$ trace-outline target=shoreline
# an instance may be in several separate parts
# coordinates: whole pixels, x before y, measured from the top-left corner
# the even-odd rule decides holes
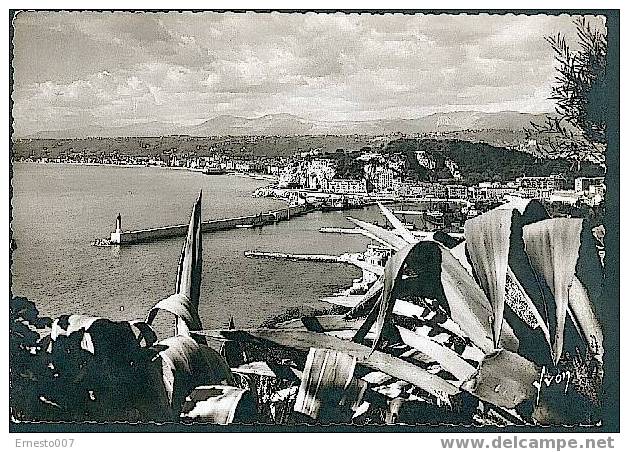
[[[12,161],[11,164],[26,164],[49,165],[59,165],[101,167],[137,168],[150,168],[172,170],[195,172],[205,174],[204,169],[200,168],[181,167],[153,165],[131,164],[96,163],[72,162],[49,162],[27,161]],[[225,176],[225,175],[241,177],[263,181],[272,182],[277,182],[278,178],[275,176],[258,173],[248,173],[226,170],[221,174],[206,174],[209,176]]]

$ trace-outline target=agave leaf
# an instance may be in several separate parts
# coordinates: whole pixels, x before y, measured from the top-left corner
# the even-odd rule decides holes
[[[391,257],[387,262],[385,269],[383,290],[379,302],[379,309],[376,324],[376,338],[373,344],[373,351],[380,345],[383,329],[385,324],[389,319],[394,307],[395,301],[398,297],[399,282],[402,278],[402,269],[406,262],[409,255],[413,250],[415,245],[412,244],[405,247]]]
[[[225,330],[203,331],[206,335],[220,339],[228,339],[259,344],[270,343],[306,352],[311,348],[332,349],[349,355],[356,358],[357,364],[382,372],[415,385],[423,389],[444,402],[449,402],[450,397],[458,392],[457,388],[443,379],[424,370],[417,366],[386,353],[378,351],[373,351],[367,346],[320,333],[297,331],[262,329],[255,329],[251,330]]]
[[[483,400],[504,408],[514,408],[527,400],[531,401],[536,399],[536,388],[534,384],[539,378],[539,371],[534,364],[516,353],[505,350],[498,350],[486,356],[481,363],[476,373],[469,378],[461,387]]]
[[[202,194],[200,192],[192,212],[186,238],[182,250],[177,274],[176,293],[184,295],[190,299],[191,305],[198,312],[199,297],[200,293],[202,266],[202,242],[201,219],[201,206]]]
[[[535,271],[544,278],[554,296],[556,308],[555,314],[556,322],[556,328],[554,332],[553,358],[555,365],[559,360],[563,351],[565,322],[569,301],[569,290],[575,276],[577,261],[579,254],[581,231],[583,220],[570,218],[556,218],[542,221],[525,226],[523,236],[527,254]]]
[[[175,412],[179,411],[187,395],[197,386],[207,384],[223,384],[234,385],[233,375],[226,361],[219,353],[205,345],[197,343],[194,339],[186,336],[173,336],[158,342],[158,346],[166,347],[158,353],[162,363],[162,376],[171,409]]]
[[[483,291],[476,283],[473,278],[454,256],[445,247],[439,246],[438,250],[441,262],[440,280],[445,303],[449,306],[448,310],[453,321],[458,324],[468,337],[486,353],[493,351],[494,347],[493,336],[491,326],[492,308]],[[498,346],[514,351],[518,348],[519,342],[508,322],[503,322],[502,332]]]
[[[466,245],[473,271],[491,302],[493,314],[493,334],[494,344],[499,341],[505,324],[504,320],[507,315],[513,328],[517,329],[518,337],[526,338],[522,351],[531,354],[537,361],[549,355],[543,351],[550,349],[546,346],[538,344],[539,339],[522,318],[523,312],[505,309],[505,300],[507,276],[514,284],[509,288],[526,304],[526,308],[537,320],[543,339],[548,345],[547,321],[544,321],[539,309],[547,310],[547,303],[525,253],[522,232],[523,225],[534,223],[548,218],[548,214],[539,201],[516,198],[510,202],[466,222]],[[466,255],[462,250],[454,248],[453,252],[466,267]]]
[[[592,303],[585,287],[581,282],[578,277],[575,277],[570,288],[569,305],[569,312],[584,341],[597,359],[602,362],[602,357],[604,353],[602,328],[595,314]]]
[[[170,312],[176,316],[176,326],[175,335],[190,336],[190,330],[198,330],[202,329],[201,321],[198,312],[202,267],[202,242],[201,219],[201,207],[202,193],[199,194],[192,211],[186,239],[182,248],[177,274],[176,290],[174,294],[153,306],[147,315],[146,322],[149,326],[155,318],[159,310]],[[204,337],[195,337],[202,343],[206,343]]]
[[[405,344],[425,354],[440,364],[443,369],[449,372],[456,377],[459,382],[465,381],[475,373],[476,369],[466,361],[453,351],[437,343],[422,335],[404,328],[398,327],[401,337]]]
[[[511,223],[512,211],[495,209],[465,222],[465,228],[466,246],[470,256],[470,260],[481,286],[491,303],[493,310],[493,340],[496,347],[499,343],[504,314],[504,302],[511,230]]]
[[[180,335],[189,336],[191,330],[198,330],[202,329],[201,321],[195,308],[195,306],[189,298],[183,294],[174,294],[169,297],[160,301],[152,307],[147,316],[146,323],[151,325],[160,309],[171,313],[176,316],[178,320],[177,327],[177,333]]]
[[[406,242],[411,243],[415,243],[418,241],[414,234],[406,228],[402,222],[395,216],[395,214],[379,202],[376,203],[384,215],[389,221],[399,236],[403,238]]]
[[[292,319],[275,325],[275,328],[280,329],[293,329],[306,331],[325,332],[339,330],[358,329],[361,323],[361,320],[355,319],[347,319],[343,313],[339,315],[331,315],[309,316],[296,319]],[[312,325],[316,325],[314,329]]]
[[[254,362],[246,363],[232,369],[232,373],[243,374],[249,374],[282,379],[290,381],[299,381],[301,378],[302,372],[295,368],[287,365],[283,365],[271,362],[255,361]]]
[[[326,349],[311,348],[307,357],[295,403],[294,410],[315,419],[329,420],[344,421],[349,421],[352,413],[348,410],[341,410],[339,406],[352,381],[356,364],[356,358],[345,353],[334,350]]]
[[[367,222],[366,222],[349,217],[347,219],[358,226],[386,243],[387,245],[396,250],[400,250],[409,244],[406,241],[394,233],[390,231],[380,227]]]
[[[202,243],[201,210],[202,193],[200,192],[192,211],[186,239],[183,245],[177,275],[177,280],[175,293],[185,295],[190,300],[189,309],[195,324],[186,324],[183,318],[179,317],[177,321],[177,330],[176,334],[184,334],[184,330],[196,329],[200,329],[200,319],[198,315],[198,308],[200,295],[202,268]],[[206,341],[202,337],[197,340]],[[195,326],[198,320],[199,327]]]
[[[187,398],[183,405],[181,418],[199,420],[205,423],[224,425],[228,425],[236,421],[251,422],[252,418],[255,418],[257,410],[255,401],[249,390],[231,386],[219,385],[203,385],[195,388]]]

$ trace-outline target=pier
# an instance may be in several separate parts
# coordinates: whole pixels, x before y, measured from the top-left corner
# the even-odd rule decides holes
[[[292,218],[302,216],[310,212],[326,210],[321,206],[317,206],[307,203],[288,206],[282,209],[264,212],[258,214],[231,218],[208,220],[201,222],[201,229],[203,233],[208,233],[228,230],[238,228],[255,228],[273,224],[282,221],[286,221]],[[111,233],[109,239],[96,239],[92,244],[96,246],[129,245],[176,237],[185,237],[188,224],[183,224],[126,231],[122,230],[120,213],[116,219],[115,231]],[[377,203],[372,200],[362,200],[362,202],[349,205],[339,210],[361,209]]]
[[[278,210],[265,212],[254,215],[245,216],[223,219],[209,220],[201,222],[201,229],[203,233],[207,233],[228,230],[241,227],[260,227],[287,220],[291,218],[304,215],[313,210],[310,206],[303,204]],[[187,234],[188,225],[184,224],[129,231],[122,231],[121,224],[121,218],[119,214],[116,220],[116,230],[110,234],[109,244],[114,245],[127,245],[144,242],[148,242],[161,239],[176,237],[183,237]]]

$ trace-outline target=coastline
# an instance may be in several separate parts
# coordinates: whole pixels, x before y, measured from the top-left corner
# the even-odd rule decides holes
[[[173,170],[195,172],[205,174],[203,168],[197,168],[170,166],[153,165],[131,164],[96,163],[76,162],[51,162],[29,161],[11,161],[12,164],[27,164],[50,165],[86,166],[90,166],[130,168],[155,168]],[[207,174],[211,176],[222,175],[228,175],[247,178],[264,181],[273,182],[277,182],[278,178],[275,176],[259,173],[246,173],[226,170],[224,174]]]

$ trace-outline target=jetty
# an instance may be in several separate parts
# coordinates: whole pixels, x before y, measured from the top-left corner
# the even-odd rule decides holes
[[[201,232],[206,233],[228,230],[243,227],[260,227],[288,220],[293,217],[303,216],[314,209],[306,204],[300,204],[287,207],[282,209],[260,213],[256,215],[252,215],[221,219],[208,220],[201,222]],[[109,240],[109,244],[114,245],[127,245],[146,242],[175,237],[185,237],[189,226],[184,224],[142,229],[138,230],[123,231],[121,224],[121,217],[119,213],[116,220],[116,226],[115,231],[111,233]]]
[[[256,228],[277,223],[283,221],[287,221],[292,218],[302,216],[308,213],[321,210],[321,206],[317,206],[307,203],[302,204],[293,204],[281,209],[263,212],[257,214],[230,218],[201,221],[201,229],[203,233],[208,233],[240,228]],[[96,239],[91,244],[95,246],[128,245],[176,237],[184,237],[188,229],[188,224],[182,224],[126,231],[122,231],[121,214],[117,215],[115,228],[108,239]],[[360,209],[373,203],[364,202],[354,205],[349,205],[341,210]]]
[[[363,270],[378,276],[383,276],[383,268],[367,260],[365,260],[362,253],[346,253],[339,256],[323,254],[298,254],[274,252],[250,251],[245,251],[244,256],[250,258],[260,258],[286,260],[299,261],[308,261],[330,263],[344,263],[353,265]]]

